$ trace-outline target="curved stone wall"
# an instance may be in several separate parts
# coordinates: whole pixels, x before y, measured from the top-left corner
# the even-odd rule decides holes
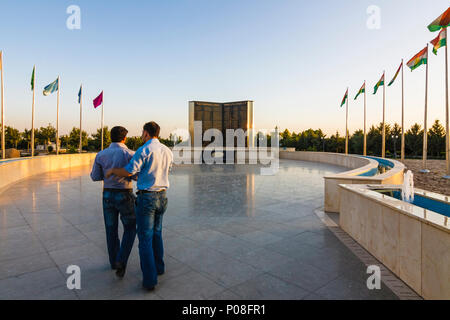
[[[81,154],[74,154],[43,156],[39,156],[31,158],[22,158],[0,161],[0,192],[13,183],[31,176],[44,173],[51,171],[81,166],[92,165],[96,155],[96,153],[85,153]]]
[[[360,156],[331,153],[311,152],[296,152],[280,151],[280,159],[285,159],[325,163],[340,166],[351,169],[351,170],[337,174],[324,177],[325,181],[324,206],[324,210],[327,212],[339,213],[340,201],[340,193],[339,184],[387,184],[396,185],[403,184],[403,177],[405,166],[398,161],[392,160],[388,160],[393,164],[393,168],[387,171],[383,174],[372,176],[364,176],[363,174],[375,169],[378,167],[378,162],[375,157],[367,158]]]

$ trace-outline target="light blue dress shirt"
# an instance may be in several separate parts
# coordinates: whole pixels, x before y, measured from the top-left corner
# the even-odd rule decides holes
[[[157,139],[151,139],[138,149],[128,164],[124,169],[133,175],[137,174],[137,190],[156,191],[169,188],[169,178],[168,180],[169,171],[173,161],[173,155],[170,149],[164,145]]]

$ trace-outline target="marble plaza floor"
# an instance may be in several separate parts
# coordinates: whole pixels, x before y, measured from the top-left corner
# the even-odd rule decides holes
[[[314,213],[314,209],[323,206],[323,176],[345,170],[339,167],[305,162],[281,160],[279,173],[274,176],[260,176],[258,166],[239,165],[235,166],[176,166],[172,170],[168,210],[165,214],[163,235],[165,243],[166,273],[160,277],[155,292],[147,293],[141,289],[141,274],[136,240],[125,278],[120,281],[110,269],[106,253],[106,244],[101,205],[101,183],[92,183],[88,175],[90,168],[84,167],[38,175],[20,182],[0,193],[0,299],[397,299],[396,295],[383,285],[381,290],[369,290],[366,286],[367,275],[365,265],[327,229]],[[68,265],[78,265],[81,269],[81,290],[68,290],[66,286],[66,269]]]

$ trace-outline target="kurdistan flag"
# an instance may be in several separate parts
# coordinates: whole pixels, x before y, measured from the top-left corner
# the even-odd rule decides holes
[[[355,100],[357,99],[360,94],[365,93],[365,81],[361,88],[358,92],[354,99]]]
[[[429,25],[428,28],[431,32],[439,31],[441,29],[449,26],[450,24],[450,6],[446,11]]]
[[[384,72],[381,78],[377,84],[376,84],[374,88],[374,93],[372,94],[376,94],[380,86],[384,86],[385,76]]]
[[[446,28],[442,30],[441,31],[437,37],[431,41],[431,43],[433,46],[433,52],[436,56],[437,54],[437,50],[442,47],[446,46],[447,40],[447,30]]]
[[[401,69],[402,69],[403,65],[403,62],[402,62],[397,71],[394,77],[388,85],[389,86],[391,86],[395,81],[399,74]]]
[[[341,103],[341,107],[340,105],[341,108],[346,102],[348,98],[348,88],[343,99]]]
[[[419,67],[419,66],[423,64],[427,64],[428,56],[428,46],[427,46],[417,54],[409,61],[408,61],[407,65],[411,70],[412,71]]]

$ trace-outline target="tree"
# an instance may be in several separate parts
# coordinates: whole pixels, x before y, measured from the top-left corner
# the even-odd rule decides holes
[[[337,153],[341,153],[345,152],[345,137],[341,137],[339,134],[339,132],[336,132],[336,134],[331,136],[329,140],[326,144],[326,151],[329,152]]]
[[[312,129],[308,129],[308,130],[302,132],[297,135],[298,139],[294,139],[299,142],[299,144],[298,149],[302,150],[311,151],[318,151],[322,149],[322,143],[321,138],[323,137],[323,133]]]
[[[59,144],[60,142],[60,147],[63,148],[69,149],[70,148],[69,143],[69,136],[67,135],[62,135],[61,137],[60,135]]]
[[[429,129],[428,134],[428,154],[434,157],[438,157],[445,156],[445,131],[444,127],[440,124],[439,120],[435,120],[433,126]]]
[[[280,141],[281,147],[290,147],[291,143],[291,134],[288,129],[285,129],[285,131],[281,133],[281,139]]]
[[[177,144],[182,142],[182,138],[178,136],[176,136],[174,137],[171,132],[168,139],[166,139],[159,137],[160,142],[170,148],[174,147],[175,143],[177,143]],[[176,141],[174,143],[174,141],[176,137]]]
[[[394,149],[394,147],[396,147],[398,151],[401,146],[401,132],[402,130],[400,125],[396,123],[395,123],[393,127],[386,133],[386,154],[394,154],[396,153]],[[390,128],[390,126],[386,126],[386,128]],[[393,140],[395,139],[396,141]]]
[[[355,131],[353,135],[349,138],[349,152],[352,154],[361,154],[363,153],[364,139],[364,135],[363,130],[359,129],[360,130]]]
[[[17,146],[20,141],[21,137],[20,131],[16,129],[9,126],[6,126],[5,131],[5,142],[6,148],[11,148],[13,147],[17,149]]]
[[[135,136],[136,137],[131,137],[127,138],[126,142],[125,142],[128,148],[135,151],[140,147],[143,145],[143,141],[142,141],[141,137]]]
[[[80,130],[81,129],[74,127],[73,128],[69,134],[68,139],[68,146],[71,151],[75,151],[79,149],[80,139]],[[88,135],[86,131],[82,131],[82,148],[88,146]]]
[[[417,157],[418,154],[422,154],[423,146],[423,130],[422,130],[420,125],[416,123],[405,133],[405,152],[410,155]]]
[[[380,156],[381,154],[381,144],[382,136],[381,134],[382,130],[381,130],[373,125],[372,125],[369,130],[367,134],[367,154],[369,155],[373,155]]]
[[[24,132],[21,133],[22,139],[21,143],[20,144],[22,149],[25,145],[26,147],[26,149],[29,150],[31,145],[31,131],[33,130],[24,129]]]
[[[47,145],[51,143],[52,142],[56,141],[56,129],[50,124],[46,127],[42,127],[36,132],[35,137],[38,144]]]
[[[88,149],[92,151],[99,151],[101,148],[101,128],[99,128],[96,133],[92,135],[93,140],[88,141]],[[105,126],[103,131],[104,145],[104,149],[108,147],[111,144],[110,131],[107,126]]]

